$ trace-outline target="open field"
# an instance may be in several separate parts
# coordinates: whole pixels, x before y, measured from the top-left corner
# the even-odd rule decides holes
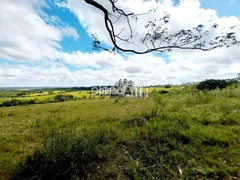
[[[3,101],[9,100],[15,98],[13,99],[28,100],[32,100],[30,99],[34,100],[35,99],[39,101],[43,101],[49,99],[53,99],[54,97],[55,96],[59,94],[69,94],[73,95],[78,98],[83,98],[83,96],[89,97],[90,94],[88,94],[92,91],[74,91],[70,92],[62,91],[54,91],[51,93],[47,92],[49,91],[45,91],[41,93],[29,93],[23,96],[19,97],[2,97],[0,98],[0,102],[5,102]]]
[[[88,90],[71,91],[61,90],[40,90],[37,92],[31,92],[31,90],[21,90],[19,94],[19,90],[18,91],[6,92],[1,92],[0,90],[0,104],[5,101],[8,101],[14,99],[23,100],[34,100],[38,103],[44,103],[47,101],[53,101],[55,96],[58,95],[71,95],[78,99],[88,99],[91,95],[92,92]],[[182,87],[171,88],[157,87],[149,87],[151,88],[147,88],[149,93],[150,93],[154,91],[161,91],[163,90],[168,91],[177,91],[181,90]],[[95,91],[95,98],[99,98],[99,96],[98,96]],[[20,93],[20,97],[19,95]]]
[[[36,168],[32,163],[40,163],[41,168],[44,164],[47,168],[39,171],[47,176],[42,179],[54,177],[48,171],[50,167],[54,167],[51,171],[55,172],[61,177],[78,176],[91,179],[141,179],[184,178],[189,177],[223,179],[240,178],[240,88],[228,90],[217,90],[207,93],[169,93],[165,95],[158,94],[146,99],[85,99],[64,102],[0,108],[0,177],[9,178],[11,174],[18,178],[26,178],[23,172]],[[88,161],[79,157],[79,161],[85,162],[86,166],[82,167],[77,164],[72,165],[67,160],[71,155],[71,148],[77,139],[83,143],[84,148],[90,147],[93,149],[86,152],[84,156],[96,157]],[[38,158],[48,157],[49,152],[55,160],[47,159],[54,164],[48,166],[45,161],[38,162]],[[36,149],[42,153],[33,156],[31,160],[24,163],[16,168],[16,164],[22,163],[27,156],[34,154]],[[66,166],[58,164],[66,158]],[[63,148],[58,142],[60,137],[60,144],[67,144]],[[80,148],[77,154],[84,153]],[[68,173],[59,175],[59,171]],[[60,152],[62,160],[58,159]],[[65,136],[69,138],[66,142]],[[72,169],[68,171],[70,165]],[[76,172],[76,168],[81,172]],[[34,176],[39,177],[36,173]]]

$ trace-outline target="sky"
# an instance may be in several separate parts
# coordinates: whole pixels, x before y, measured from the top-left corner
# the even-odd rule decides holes
[[[132,80],[137,84],[146,85],[171,84],[180,84],[188,82],[197,82],[205,79],[234,78],[240,71],[240,47],[222,48],[206,52],[194,50],[176,50],[169,53],[161,54],[151,53],[142,55],[110,53],[106,51],[94,51],[92,48],[92,41],[91,34],[97,34],[100,41],[109,48],[112,45],[104,25],[103,16],[101,12],[85,3],[83,0],[1,0],[0,11],[0,87],[60,87],[107,85],[113,85],[117,80],[126,78]],[[172,31],[179,29],[186,28],[199,24],[211,25],[215,23],[219,23],[220,29],[209,34],[209,39],[222,30],[226,31],[229,27],[240,24],[240,0],[163,0],[159,1],[153,0],[120,0],[117,5],[128,12],[140,13],[147,12],[153,8],[157,8],[156,12],[146,15],[135,22],[133,27],[135,32],[140,36],[146,32],[145,23],[148,21],[162,16],[165,12],[170,14],[170,22],[169,26]],[[116,30],[126,27],[126,21],[121,21],[116,24]],[[109,7],[108,0],[97,0],[107,8]],[[131,45],[121,44],[124,46],[134,48],[143,48],[141,45],[133,47]],[[237,32],[240,40],[240,33],[238,28]],[[125,31],[122,36],[127,35]]]

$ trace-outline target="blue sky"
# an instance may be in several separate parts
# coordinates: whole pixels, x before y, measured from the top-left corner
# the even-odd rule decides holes
[[[85,29],[80,23],[77,17],[71,12],[67,10],[63,11],[57,7],[56,7],[52,1],[48,0],[49,1],[45,1],[51,6],[51,9],[47,8],[44,9],[45,12],[51,15],[58,16],[61,20],[61,21],[71,26],[75,27],[77,31],[81,38],[77,40],[73,40],[72,38],[65,38],[61,41],[61,45],[64,50],[68,52],[71,52],[79,50],[83,52],[92,52],[91,38],[88,34]],[[211,9],[216,10],[217,14],[221,17],[228,16],[239,16],[240,18],[240,0],[200,0],[201,4],[201,7],[205,9]]]
[[[106,45],[111,46],[108,35],[105,30],[102,19],[102,15],[96,9],[92,9],[82,1],[76,0],[69,0],[65,1],[57,0],[25,0],[20,3],[16,1],[4,1],[2,4],[2,15],[0,15],[0,45],[0,86],[68,86],[87,85],[110,84],[120,78],[131,78],[139,83],[156,84],[172,83],[177,84],[189,81],[196,81],[212,77],[233,77],[239,67],[238,54],[232,57],[225,57],[225,54],[233,53],[234,49],[226,50],[219,50],[206,54],[198,52],[194,53],[188,52],[176,52],[169,54],[156,55],[155,53],[142,56],[131,54],[124,56],[110,54],[106,52],[97,52],[93,51],[91,41],[91,33],[98,33],[100,40]],[[203,20],[201,22],[207,21],[212,18],[217,20],[224,24],[239,23],[240,11],[240,0],[186,0],[182,0],[176,9],[172,8],[171,11],[176,11],[181,10],[179,16],[183,14],[183,17],[189,17],[189,21],[185,19],[177,20],[177,16],[172,18],[177,22],[176,26],[180,26],[182,21],[186,24],[198,21],[190,18],[200,14]],[[131,4],[131,0],[120,0],[122,7],[127,2],[132,10],[137,9]],[[144,2],[140,0],[136,6],[145,7]],[[154,7],[155,1],[150,1]],[[108,0],[101,0],[105,4]],[[211,63],[207,61],[211,56]],[[230,66],[226,69],[225,64]],[[204,57],[206,61],[202,61]]]
[[[218,15],[222,17],[225,16],[240,16],[240,0],[201,0],[201,7],[205,9],[213,9],[217,11]]]
[[[82,37],[74,41],[72,38],[64,38],[60,43],[65,52],[70,52],[79,50],[83,52],[92,52],[91,36],[89,36],[85,29],[80,23],[78,19],[74,14],[67,10],[62,11],[64,10],[58,8],[52,1],[49,0],[45,2],[47,2],[51,8],[44,8],[44,10],[47,14],[51,15],[56,16],[62,21],[62,23],[66,24],[75,28],[80,36]]]

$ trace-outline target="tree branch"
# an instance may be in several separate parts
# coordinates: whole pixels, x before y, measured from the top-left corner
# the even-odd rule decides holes
[[[227,33],[226,35],[222,35],[215,38],[208,43],[202,40],[209,32],[210,30],[219,27],[215,23],[211,28],[203,32],[204,26],[200,25],[192,29],[185,30],[181,30],[177,32],[169,34],[168,28],[166,26],[170,20],[170,16],[166,14],[158,20],[157,19],[151,21],[144,27],[149,30],[141,40],[141,42],[147,49],[141,51],[129,48],[130,49],[120,46],[116,39],[122,42],[130,43],[134,44],[134,42],[130,41],[134,38],[132,26],[129,18],[134,18],[137,20],[140,15],[147,14],[145,13],[141,14],[127,13],[115,5],[118,0],[108,0],[111,5],[112,12],[118,14],[116,17],[117,18],[116,22],[111,20],[111,14],[105,7],[94,0],[85,0],[86,3],[92,6],[101,11],[104,15],[104,22],[105,26],[110,38],[113,45],[112,51],[101,46],[101,42],[95,36],[93,44],[95,48],[99,50],[101,49],[110,51],[110,52],[118,50],[124,52],[128,52],[138,54],[144,54],[154,52],[154,51],[162,53],[163,52],[168,52],[174,49],[184,49],[208,51],[221,47],[229,47],[235,45],[239,45],[240,41],[237,40],[236,33],[234,32]],[[125,18],[129,31],[129,37],[125,38],[120,36],[124,29],[122,29],[120,33],[115,34],[114,24],[119,21],[120,18]]]

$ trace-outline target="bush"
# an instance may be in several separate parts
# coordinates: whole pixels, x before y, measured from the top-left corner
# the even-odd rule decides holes
[[[4,107],[17,106],[25,105],[38,104],[36,103],[41,104],[57,102],[62,102],[70,100],[76,100],[76,97],[72,96],[74,95],[70,95],[66,94],[68,95],[57,95],[53,98],[55,99],[45,99],[41,101],[39,101],[36,99],[24,100],[26,99],[13,99],[5,101],[1,104],[0,103],[0,107]]]
[[[4,101],[0,106],[1,107],[6,106],[4,107],[17,106],[26,105],[35,104],[37,103],[35,99],[27,100],[12,99],[10,100]]]
[[[2,103],[2,106],[10,107],[11,106],[15,106],[22,105],[22,101],[17,99],[11,99],[13,100],[5,101]]]
[[[170,92],[166,90],[162,90],[158,92],[161,94],[166,94]]]
[[[201,82],[196,86],[197,90],[213,90],[219,88],[219,89],[223,89],[227,87],[228,85],[227,81],[223,80],[222,80],[208,79],[210,80],[206,80]]]
[[[22,92],[18,93],[15,95],[18,97],[22,97],[26,95],[26,93]]]
[[[52,91],[48,91],[49,96],[50,95],[53,95],[55,93]]]
[[[60,94],[62,95],[56,95],[54,98],[55,102],[62,102],[70,100],[74,100],[76,98],[72,95],[70,95],[66,94],[68,95],[64,95]]]

